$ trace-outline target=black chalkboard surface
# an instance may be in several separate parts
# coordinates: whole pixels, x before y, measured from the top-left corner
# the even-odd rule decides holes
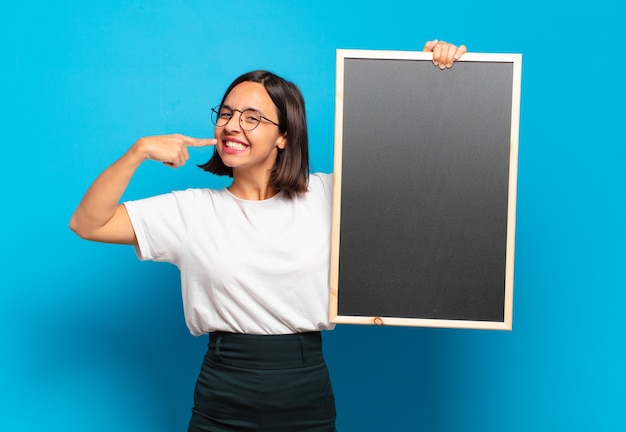
[[[432,64],[430,53],[390,51],[337,50],[337,73],[333,223],[331,267],[331,322],[341,323],[496,329],[511,330],[514,252],[518,133],[521,74],[521,54],[467,54],[449,70],[440,70]]]

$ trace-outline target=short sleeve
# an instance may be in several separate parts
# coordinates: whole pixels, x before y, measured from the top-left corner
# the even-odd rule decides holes
[[[139,259],[176,263],[184,239],[185,231],[178,197],[174,193],[170,193],[139,200],[129,201],[124,203],[137,238],[138,245],[135,249]]]

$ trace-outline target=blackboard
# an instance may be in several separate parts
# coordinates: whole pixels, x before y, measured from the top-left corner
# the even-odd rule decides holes
[[[430,53],[397,51],[337,50],[337,61],[333,217],[331,267],[331,322],[341,323],[491,329],[510,330],[512,326],[515,225],[521,62],[521,54],[466,54],[450,70],[441,70],[432,64]]]

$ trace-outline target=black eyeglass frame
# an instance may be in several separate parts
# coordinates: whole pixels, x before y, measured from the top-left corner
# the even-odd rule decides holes
[[[250,108],[243,110],[234,109],[229,107],[227,109],[234,113],[235,111],[240,113],[239,120],[239,124],[243,130],[247,131],[251,131],[255,129],[261,122],[260,120],[255,126],[250,129],[245,129],[242,123],[243,113],[247,111],[250,111],[258,114],[259,118],[263,119],[280,128],[280,124],[268,118],[261,114],[258,110]],[[211,108],[212,113],[211,118],[213,124],[217,127],[224,127],[231,121],[234,116],[233,115],[222,125],[217,124],[220,118],[220,110],[221,106],[219,105]]]

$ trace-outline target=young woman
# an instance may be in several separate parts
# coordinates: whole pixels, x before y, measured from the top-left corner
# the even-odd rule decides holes
[[[322,352],[321,331],[333,328],[329,321],[329,274],[332,174],[309,174],[307,130],[304,101],[297,86],[267,71],[255,71],[240,76],[228,88],[220,104],[214,109],[215,139],[201,139],[178,135],[142,137],[117,161],[107,169],[92,183],[71,219],[70,226],[79,236],[89,240],[134,245],[140,259],[174,263],[180,269],[185,319],[192,335],[209,334],[209,346],[197,382],[189,431],[307,431],[326,432],[335,431],[335,406],[332,388]],[[213,158],[200,167],[217,175],[232,176],[232,184],[224,189],[190,189],[123,203],[119,201],[137,168],[146,160],[159,161],[174,168],[186,164],[189,146],[215,146]],[[465,47],[434,41],[425,44],[424,50],[433,52],[433,62],[445,70],[465,52]]]

